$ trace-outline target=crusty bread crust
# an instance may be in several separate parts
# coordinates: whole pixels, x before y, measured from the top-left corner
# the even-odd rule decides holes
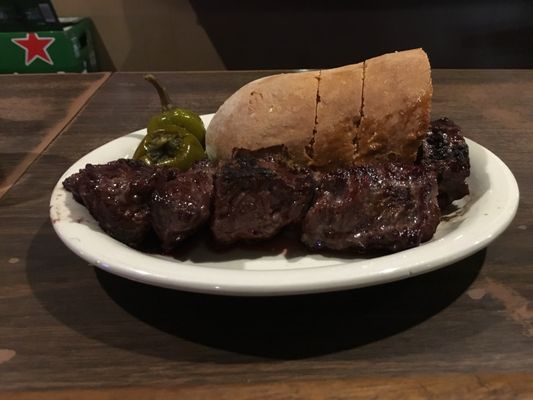
[[[416,154],[421,142],[426,135],[429,128],[432,91],[430,64],[426,53],[421,49],[405,51],[387,54],[365,61],[364,77],[363,114],[356,142],[357,146],[354,152],[356,163],[368,163],[389,160],[414,161]]]
[[[429,127],[432,90],[429,60],[422,48],[379,56],[361,63],[328,70],[273,75],[248,83],[227,99],[216,113],[207,129],[206,140],[206,152],[211,159],[229,159],[234,148],[256,149],[283,144],[295,160],[303,164],[326,168],[390,160],[413,161],[420,143],[426,135]]]
[[[361,117],[361,105],[363,81],[363,63],[331,69],[322,70],[320,75],[319,92],[317,107],[317,121],[313,150],[313,165],[320,167],[348,166],[353,164],[353,145]]]
[[[242,87],[223,103],[210,123],[206,137],[206,149],[210,159],[227,159],[231,157],[233,148],[243,148],[254,150],[265,147],[284,144],[296,161],[307,164],[311,162],[305,148],[312,142],[315,125],[316,101],[319,71],[279,74],[253,81]]]

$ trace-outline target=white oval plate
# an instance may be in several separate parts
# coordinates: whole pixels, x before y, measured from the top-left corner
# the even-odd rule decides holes
[[[367,286],[401,279],[431,271],[465,258],[486,246],[506,229],[517,211],[519,195],[517,183],[511,172],[501,160],[488,150],[472,141],[467,140],[470,149],[471,175],[469,182],[471,194],[463,203],[454,217],[440,223],[433,239],[416,248],[389,255],[371,258],[363,258],[291,252],[280,248],[269,251],[247,248],[237,248],[223,252],[213,252],[204,244],[199,244],[178,260],[170,257],[145,253],[133,249],[106,235],[84,207],[77,203],[62,185],[63,180],[89,163],[98,164],[121,158],[129,158],[145,133],[144,129],[112,141],[94,150],[73,164],[59,180],[52,193],[50,214],[55,230],[64,243],[75,253],[97,267],[126,278],[158,286],[197,292],[231,295],[282,295],[332,291]],[[213,114],[202,116],[207,127]]]

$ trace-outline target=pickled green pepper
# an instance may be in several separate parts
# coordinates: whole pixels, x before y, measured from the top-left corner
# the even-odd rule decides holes
[[[146,135],[137,149],[133,158],[140,160],[149,165],[153,165],[173,167],[183,170],[187,170],[194,162],[205,158],[205,152],[195,136],[172,128],[165,130],[162,129],[153,131],[151,135]]]
[[[137,148],[133,157],[142,161],[149,165],[158,165],[175,167],[182,170],[188,169],[194,162],[205,158],[206,156],[203,146],[205,139],[205,128],[199,116],[191,111],[173,106],[167,92],[159,83],[153,75],[149,74],[144,78],[155,87],[159,95],[162,109],[161,113],[151,118],[148,123],[146,135]]]

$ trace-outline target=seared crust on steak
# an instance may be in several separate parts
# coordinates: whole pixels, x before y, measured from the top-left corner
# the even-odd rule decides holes
[[[438,200],[440,208],[444,209],[451,205],[452,202],[461,198],[469,194],[469,190],[466,179],[470,174],[470,170],[469,149],[459,127],[454,122],[447,118],[442,118],[431,122],[431,130],[420,148],[419,155],[417,162],[426,168],[434,170],[437,176],[438,185],[439,189]]]
[[[150,203],[152,225],[161,242],[164,251],[168,251],[202,227],[210,219],[213,194],[213,178],[216,168],[208,162],[200,161],[187,171],[178,174],[174,179],[161,183],[153,193]]]
[[[236,149],[230,160],[218,163],[203,160],[184,172],[166,168],[149,167],[137,161],[123,159],[100,165],[89,165],[65,180],[62,185],[81,203],[86,206],[106,233],[133,247],[138,247],[154,229],[157,233],[164,249],[168,251],[201,227],[209,225],[216,240],[223,244],[271,238],[288,225],[296,225],[302,233],[301,240],[312,249],[349,250],[359,252],[395,252],[415,246],[431,238],[439,222],[440,213],[437,200],[443,208],[469,192],[465,179],[469,174],[468,148],[458,126],[448,119],[433,121],[431,132],[421,147],[416,163],[389,162],[335,169],[326,172],[303,167],[293,160],[284,146],[277,146],[256,150]]]
[[[304,217],[302,229],[302,241],[312,249],[352,250],[363,253],[375,251],[395,252],[416,246],[432,237],[439,222],[440,214],[436,199],[437,191],[437,183],[433,173],[412,165],[389,163],[388,164],[356,167],[334,171],[322,174],[314,203]]]
[[[175,175],[175,170],[150,167],[139,161],[126,159],[120,159],[101,165],[87,164],[85,168],[66,179],[63,183],[65,189],[71,192],[76,200],[85,206],[97,221],[103,230],[114,238],[130,246],[138,247],[152,230],[150,216],[149,201],[153,192],[158,184],[165,181]]]
[[[215,177],[215,188],[214,211],[211,224],[211,229],[217,242],[225,244],[271,238],[286,226],[300,221],[310,204],[313,194],[313,182],[310,172],[306,169],[298,167],[288,158],[287,150],[280,145],[255,152],[247,150],[236,150],[231,161],[221,165]]]

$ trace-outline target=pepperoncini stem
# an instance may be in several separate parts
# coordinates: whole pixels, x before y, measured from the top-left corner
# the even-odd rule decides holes
[[[175,107],[173,106],[167,91],[165,89],[159,82],[154,75],[150,74],[146,74],[144,77],[145,80],[149,82],[154,86],[157,91],[160,98],[161,106],[162,111],[165,112],[170,110]]]

